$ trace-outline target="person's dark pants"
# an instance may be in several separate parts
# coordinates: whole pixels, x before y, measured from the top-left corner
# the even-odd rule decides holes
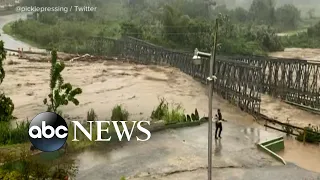
[[[215,137],[215,138],[220,137],[221,137],[222,127],[222,123],[216,123]],[[218,137],[217,134],[217,132],[218,133]],[[220,132],[218,132],[218,131],[219,131]]]

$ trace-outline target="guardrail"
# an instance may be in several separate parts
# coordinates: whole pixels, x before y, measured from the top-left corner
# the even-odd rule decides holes
[[[303,133],[303,141],[305,144],[306,140],[306,135],[308,134],[312,134],[318,136],[319,136],[319,144],[320,142],[320,133],[307,129],[307,127],[302,128],[302,127],[295,126],[289,123],[284,123],[274,119],[270,118],[265,115],[261,114],[255,114],[254,117],[258,120],[265,120],[265,124],[263,125],[267,128],[269,128],[288,134],[286,135],[301,136]],[[279,127],[274,126],[271,125],[277,125]],[[281,128],[279,128],[280,125]]]

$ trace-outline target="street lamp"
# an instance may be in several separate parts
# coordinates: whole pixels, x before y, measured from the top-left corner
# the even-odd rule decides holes
[[[209,81],[209,87],[208,85],[209,91],[209,95],[208,112],[209,110],[208,117],[208,126],[209,124],[208,131],[208,180],[211,180],[212,178],[212,128],[213,130],[212,125],[212,103],[213,87],[213,83],[217,78],[214,74],[214,67],[215,55],[212,56],[210,53],[201,52],[196,48],[194,52],[193,61],[194,64],[199,65],[199,62],[201,65],[201,57],[211,58],[210,59],[210,65],[209,76],[207,77],[207,81]],[[215,53],[215,48],[213,48],[213,53]]]
[[[226,19],[225,17],[220,14],[219,15],[215,22],[214,43],[212,49],[212,54],[203,52],[200,51],[196,48],[194,52],[193,61],[194,64],[199,65],[201,64],[201,57],[211,58],[210,59],[210,65],[209,76],[207,77],[207,81],[209,81],[209,90],[208,117],[208,126],[209,124],[208,131],[208,180],[212,180],[212,118],[212,100],[214,81],[218,78],[214,75],[215,73],[215,67],[216,51],[219,46],[217,46],[218,33],[219,25],[219,21]]]

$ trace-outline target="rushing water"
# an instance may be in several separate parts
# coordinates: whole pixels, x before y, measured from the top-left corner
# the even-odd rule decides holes
[[[288,137],[290,138],[285,138],[285,149],[281,152],[277,153],[287,161],[292,162],[303,168],[320,173],[320,145],[309,144],[307,143],[304,144],[295,140],[295,139]]]
[[[300,143],[292,139],[285,139],[285,150],[279,153],[280,157],[281,156],[287,161],[293,162],[302,167],[310,170],[315,171],[320,173],[320,146]],[[88,151],[81,153],[78,157],[78,164],[82,170],[89,169],[98,164],[106,163],[104,162],[109,161],[116,161],[124,157],[127,157],[133,154],[129,154],[133,152],[129,149],[123,149],[115,151],[115,150],[105,153],[101,157],[101,154],[94,151]],[[11,49],[16,49],[20,48],[29,49],[30,45],[27,44],[15,39],[9,35],[3,34],[2,27],[9,22],[17,20],[26,18],[26,13],[22,13],[18,14],[14,14],[5,16],[0,16],[0,40],[3,40],[5,43],[5,47]],[[251,128],[242,131],[247,138],[254,137],[254,141],[260,141],[263,137],[259,130]],[[55,159],[61,156],[57,154],[44,153],[36,156],[35,158],[40,158],[44,160],[51,158]],[[156,145],[154,149],[156,152]],[[134,147],[138,149],[138,146]]]

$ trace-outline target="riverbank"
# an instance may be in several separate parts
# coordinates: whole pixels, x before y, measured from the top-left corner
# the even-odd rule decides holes
[[[70,83],[76,82],[76,86],[84,86],[86,91],[81,98],[81,103],[80,107],[67,106],[64,110],[68,119],[84,119],[89,108],[99,109],[98,118],[110,117],[110,109],[117,103],[122,103],[130,109],[130,112],[134,118],[144,118],[149,117],[150,113],[158,102],[158,96],[165,96],[171,102],[180,103],[189,108],[187,112],[193,111],[195,107],[199,108],[200,115],[207,113],[207,96],[206,87],[174,68],[166,67],[136,65],[132,64],[113,61],[97,60],[96,61],[70,62],[66,58],[67,66],[64,75]],[[4,83],[5,91],[10,92],[9,97],[14,96],[14,103],[18,103],[15,113],[19,113],[19,121],[23,121],[29,116],[29,120],[44,109],[42,101],[46,95],[48,87],[49,69],[48,57],[36,56],[31,57],[27,60],[10,56],[6,62],[15,62],[12,64],[6,64],[4,69],[8,70],[7,78]],[[221,98],[216,95],[214,97],[214,109],[221,108],[225,117],[233,122],[238,122],[249,126],[254,124],[253,118],[249,115],[230,105]],[[285,114],[290,115],[290,113],[296,112],[296,108],[292,107],[283,109],[276,107],[284,105],[271,98],[271,102],[267,101],[261,105],[264,112],[268,112],[273,116],[273,111],[277,111],[281,121],[286,122],[286,118],[281,115]],[[310,119],[316,122],[319,116],[309,116],[308,113],[302,115],[295,121],[303,125],[309,122],[301,122],[301,119]]]

